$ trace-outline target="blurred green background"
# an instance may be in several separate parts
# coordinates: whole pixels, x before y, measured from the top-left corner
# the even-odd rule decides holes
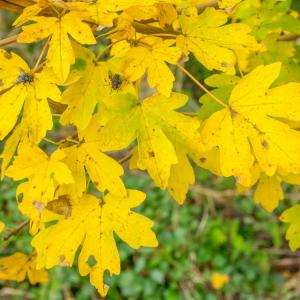
[[[160,245],[157,249],[142,249],[136,252],[117,239],[120,252],[122,269],[120,276],[106,279],[110,286],[110,290],[107,299],[112,300],[126,299],[131,300],[140,299],[199,300],[300,300],[300,252],[291,253],[284,238],[286,227],[278,221],[278,215],[286,208],[299,199],[299,186],[285,186],[287,198],[274,213],[270,214],[252,202],[251,194],[237,195],[234,190],[234,180],[230,178],[217,178],[203,169],[196,168],[197,185],[192,188],[184,205],[180,206],[165,192],[155,188],[151,180],[142,172],[128,171],[125,180],[127,187],[141,190],[147,193],[147,200],[137,210],[153,220]],[[30,286],[27,281],[20,283],[0,281],[0,299],[18,300],[25,299],[54,300],[87,300],[102,299],[90,284],[88,278],[79,276],[76,265],[71,268],[57,267],[49,271],[49,283],[40,285]],[[14,228],[25,219],[18,211],[15,196],[16,184],[6,178],[0,184],[0,218],[8,229]],[[25,228],[15,237],[1,243],[0,256],[7,256],[17,251],[31,253],[30,238]],[[197,99],[201,96],[192,83],[176,71],[176,79],[175,88],[192,96],[197,101],[191,101],[190,110],[200,107]],[[15,15],[5,12],[0,12],[0,39],[17,32],[10,28]],[[33,63],[36,58],[41,44],[32,45],[12,48]],[[187,63],[187,68],[201,81],[210,75],[193,59]],[[212,282],[212,274],[226,274],[229,280],[221,289],[214,288]],[[299,1],[293,1],[294,8],[299,9]]]

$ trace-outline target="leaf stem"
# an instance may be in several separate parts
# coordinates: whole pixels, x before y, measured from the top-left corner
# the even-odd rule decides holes
[[[175,65],[180,69],[195,83],[206,93],[215,101],[219,104],[224,107],[229,107],[224,102],[219,99],[214,95],[202,84],[186,69],[178,63]]]
[[[107,36],[108,35],[112,34],[117,32],[119,30],[111,30],[113,31],[109,31],[102,34],[100,34],[95,37],[96,39]]]
[[[47,142],[55,145],[59,145],[59,143],[45,137],[45,138],[42,139]]]
[[[37,70],[44,55],[49,45],[50,39],[50,37],[49,37],[46,42],[42,49],[37,61],[33,69],[32,68],[32,73],[35,73]]]
[[[176,38],[179,36],[175,34],[163,33],[155,33],[147,35],[150,36],[165,37]]]
[[[125,40],[127,39],[123,39],[113,42],[107,46],[100,52],[99,53],[97,57],[97,61],[109,50],[116,44],[124,40]]]
[[[75,140],[71,138],[66,138],[67,143],[68,142],[71,142],[75,144],[79,144],[80,142]]]

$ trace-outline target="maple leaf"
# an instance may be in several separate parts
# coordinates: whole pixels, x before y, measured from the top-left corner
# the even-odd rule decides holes
[[[52,67],[54,72],[62,84],[67,79],[70,69],[70,65],[75,62],[75,56],[69,36],[70,35],[77,41],[82,44],[95,44],[96,41],[89,25],[83,22],[84,16],[79,13],[81,12],[71,11],[60,18],[52,17],[44,17],[42,16],[29,18],[36,23],[28,25],[22,27],[22,31],[19,35],[18,42],[29,43],[51,37],[47,58],[49,67]]]
[[[108,104],[107,122],[104,127],[100,129],[99,144],[103,150],[107,149],[111,151],[123,149],[136,139],[138,143],[138,153],[137,166],[141,169],[146,169],[159,187],[163,188],[167,187],[170,174],[171,166],[177,164],[178,160],[174,146],[174,144],[178,144],[182,149],[186,149],[187,152],[192,151],[199,152],[202,148],[201,139],[198,130],[200,126],[200,122],[195,119],[174,111],[184,105],[188,99],[184,94],[172,93],[169,98],[162,95],[157,94],[145,99],[141,102],[132,95],[129,94],[111,98]]]
[[[23,137],[23,129],[21,125],[19,124],[14,130],[13,132],[6,141],[4,147],[4,148],[0,156],[2,160],[1,165],[1,176],[2,180],[8,167]]]
[[[27,274],[30,283],[34,285],[34,284],[39,283],[43,283],[48,281],[48,272],[42,269],[40,270],[36,270],[36,255],[27,255],[20,252],[13,253],[15,254],[0,259],[0,280],[11,280],[20,282],[25,280]]]
[[[85,14],[87,20],[90,20],[99,25],[100,28],[113,26],[113,22],[118,16],[117,12],[112,11],[107,5],[107,1],[95,0],[97,1],[77,2],[73,2],[67,3],[68,6],[72,8]]]
[[[130,81],[135,81],[139,79],[144,75],[147,70],[148,74],[148,83],[151,88],[157,87],[159,92],[166,96],[170,96],[175,78],[173,74],[168,67],[166,63],[176,64],[181,55],[181,50],[175,47],[171,47],[174,43],[174,41],[166,40],[164,41],[158,38],[148,38],[143,40],[143,46],[133,47],[126,54],[125,73]]]
[[[33,238],[32,245],[37,251],[38,256],[37,261],[38,269],[43,267],[50,268],[58,264],[62,264],[72,265],[76,252],[80,245],[82,246],[78,261],[79,272],[83,276],[90,274],[90,282],[96,287],[103,297],[107,292],[108,288],[103,281],[103,273],[108,269],[111,275],[120,273],[120,259],[114,238],[114,232],[132,248],[137,249],[142,246],[149,247],[156,247],[158,243],[155,235],[152,230],[153,222],[147,218],[138,214],[130,209],[137,206],[144,201],[145,196],[142,192],[134,190],[128,190],[127,197],[117,197],[107,193],[102,201],[91,195],[85,195],[75,203],[73,204],[71,217],[60,221],[56,224],[45,229],[39,233]],[[92,265],[88,264],[91,257],[96,262]]]
[[[52,128],[52,116],[47,99],[50,98],[55,101],[60,101],[60,91],[51,78],[51,74],[47,70],[40,73],[33,74],[26,63],[20,57],[13,53],[9,53],[4,50],[0,49],[0,91],[2,91],[0,94],[0,140],[6,137],[8,133],[12,130],[16,123],[24,105],[23,116],[24,127],[27,126],[28,134],[32,142],[37,143],[46,135],[46,131]]]
[[[290,224],[288,229],[286,233],[286,238],[289,242],[289,245],[292,251],[294,251],[300,247],[300,222],[299,218],[300,212],[300,205],[298,204],[297,204],[286,210],[281,214],[280,219],[282,222]]]
[[[98,144],[97,136],[98,126],[96,120],[94,119],[86,130],[79,133],[79,141],[77,145],[62,149],[66,156],[65,161],[71,170],[75,180],[75,184],[73,186],[77,195],[81,196],[86,189],[86,181],[85,168],[91,180],[97,187],[101,191],[109,190],[112,193],[118,195],[126,195],[126,190],[120,176],[122,176],[124,171],[121,165],[113,159],[100,151]]]
[[[277,87],[268,90],[269,87],[278,76],[280,71],[280,62],[266,66],[260,66],[244,77],[240,81],[233,90],[229,99],[228,105],[223,109],[216,112],[206,121],[203,127],[202,133],[205,144],[210,148],[218,146],[220,150],[220,165],[223,176],[228,176],[235,175],[240,183],[248,187],[251,181],[251,168],[256,159],[262,171],[269,176],[273,176],[278,169],[287,174],[292,173],[296,174],[300,172],[300,133],[284,123],[284,120],[296,121],[300,119],[300,108],[299,104],[300,92],[300,83],[291,83]]]
[[[52,153],[50,157],[37,146],[23,145],[19,149],[19,153],[15,158],[12,165],[7,170],[6,175],[16,180],[28,179],[28,181],[20,185],[19,188],[26,184],[26,197],[23,201],[28,202],[39,211],[50,201],[54,199],[54,194],[57,187],[61,184],[70,184],[74,182],[70,171],[66,164],[61,161],[65,156],[63,152],[59,149]]]
[[[69,105],[62,115],[60,120],[62,124],[74,124],[81,130],[85,129],[88,125],[91,119],[97,105],[108,100],[111,95],[120,93],[128,89],[133,90],[132,86],[124,80],[122,80],[123,77],[121,69],[123,62],[119,58],[109,60],[104,62],[98,62],[95,56],[91,51],[87,51],[86,56],[89,56],[85,62],[85,70],[81,78],[66,89],[62,96],[62,103]],[[120,85],[116,87],[114,85],[115,78],[119,78],[118,82]]]
[[[189,16],[181,15],[179,19],[182,29],[183,34],[177,38],[177,46],[185,50],[193,53],[199,62],[203,64],[206,68],[210,70],[214,69],[223,71],[231,74],[235,73],[236,54],[235,53],[241,50],[255,51],[259,49],[258,45],[254,37],[249,35],[251,28],[244,24],[232,24],[224,25],[227,21],[227,14],[221,10],[216,10],[213,8],[207,8],[204,12],[199,15],[195,15]]]
[[[261,204],[266,210],[270,212],[274,210],[278,205],[279,201],[283,199],[284,195],[280,184],[281,182],[277,175],[272,176],[268,176],[264,174],[262,174],[258,182],[258,184],[254,194],[254,198],[255,202]]]
[[[186,198],[187,193],[190,185],[194,184],[195,180],[194,170],[190,163],[186,153],[180,146],[178,147],[175,146],[178,163],[171,166],[170,172],[170,176],[168,182],[168,190],[170,193],[179,204],[183,204]]]

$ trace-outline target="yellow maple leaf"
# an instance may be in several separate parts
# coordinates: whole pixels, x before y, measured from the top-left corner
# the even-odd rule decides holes
[[[111,275],[120,273],[120,259],[114,238],[114,232],[132,248],[137,249],[142,246],[149,247],[156,247],[158,243],[155,235],[152,230],[153,222],[147,218],[131,210],[143,202],[145,197],[144,193],[134,190],[127,190],[127,197],[117,197],[107,193],[101,201],[92,195],[84,195],[83,198],[73,205],[71,217],[60,221],[56,224],[45,229],[36,235],[32,242],[33,247],[37,250],[37,267],[40,268],[44,267],[49,268],[59,264],[63,264],[72,265],[78,247],[82,245],[78,260],[79,271],[82,276],[90,275],[90,281],[98,290],[102,296],[106,295],[108,288],[103,281],[103,274],[107,269]]]
[[[300,213],[300,205],[298,204],[297,204],[284,211],[280,217],[281,222],[289,223],[290,224],[288,229],[286,233],[286,238],[289,242],[289,245],[292,251],[294,251],[300,247],[300,221],[299,217]]]
[[[271,212],[278,207],[279,201],[284,199],[284,192],[281,186],[282,182],[290,184],[300,184],[300,174],[293,174],[283,175],[279,173],[272,176],[268,176],[265,174],[261,174],[254,195],[254,200],[262,205],[267,211]]]
[[[77,11],[79,11],[85,15],[87,20],[90,20],[95,23],[99,25],[99,29],[102,29],[104,27],[113,26],[113,22],[118,16],[117,12],[110,10],[108,6],[106,1],[96,0],[97,1],[75,2],[70,2],[64,5],[66,5]]]
[[[276,175],[272,176],[268,176],[264,174],[262,174],[259,180],[254,194],[254,198],[255,202],[261,204],[266,210],[270,212],[274,210],[278,205],[279,201],[283,199],[284,195],[283,191],[281,187],[281,180]]]
[[[178,14],[176,9],[173,4],[167,3],[161,3],[156,5],[157,11],[157,15],[159,24],[162,28],[169,29],[172,25],[177,19],[178,18]]]
[[[214,69],[223,71],[231,74],[235,73],[236,54],[235,53],[241,50],[255,51],[259,49],[258,45],[254,37],[250,36],[249,34],[251,30],[249,26],[235,23],[226,25],[227,19],[227,14],[221,10],[216,10],[213,8],[207,8],[204,12],[199,15],[186,16],[181,14],[180,18],[180,22],[183,34],[177,38],[177,46],[185,50],[185,52],[189,51],[193,53],[198,60],[208,69],[210,70]]]
[[[23,137],[25,136],[25,138],[27,134],[23,135],[23,128],[21,124],[19,124],[14,130],[13,132],[6,141],[2,152],[0,156],[2,160],[1,165],[1,176],[2,180],[8,167]]]
[[[16,123],[24,105],[23,114],[23,121],[32,142],[37,143],[46,135],[46,131],[52,128],[52,116],[47,99],[50,98],[55,101],[60,101],[60,91],[54,83],[50,73],[46,70],[40,73],[33,74],[26,63],[20,57],[13,53],[6,52],[5,50],[0,49],[0,91],[2,91],[0,95],[0,139],[2,140],[12,130]]]
[[[190,185],[194,184],[195,180],[194,170],[190,163],[186,152],[179,146],[177,148],[175,144],[176,156],[177,154],[178,163],[171,166],[170,172],[170,176],[168,182],[168,190],[177,202],[179,204],[183,204],[186,198],[186,195]]]
[[[80,197],[86,189],[86,180],[85,169],[89,175],[91,180],[101,192],[108,190],[112,193],[118,195],[125,195],[126,191],[125,187],[120,177],[124,173],[122,166],[109,156],[101,152],[98,145],[97,136],[98,126],[95,118],[86,130],[79,133],[79,141],[77,145],[62,149],[66,156],[65,161],[71,170],[75,180],[73,187],[76,195]]]
[[[70,171],[66,164],[61,161],[66,155],[59,149],[52,153],[50,157],[37,146],[27,145],[23,144],[19,149],[19,153],[15,158],[12,165],[7,170],[6,175],[13,178],[15,180],[28,179],[28,181],[19,185],[19,190],[26,183],[26,199],[23,198],[22,202],[29,202],[38,212],[41,211],[48,202],[54,199],[54,194],[57,187],[61,184],[70,184],[74,182]]]
[[[137,166],[141,169],[146,169],[159,187],[167,188],[169,179],[171,166],[177,164],[178,160],[174,146],[174,144],[178,145],[187,152],[193,151],[198,152],[204,149],[203,148],[198,130],[200,126],[200,122],[196,119],[174,111],[184,105],[188,99],[184,94],[172,93],[169,98],[162,95],[157,94],[145,99],[141,102],[132,95],[129,94],[111,98],[108,107],[108,112],[105,126],[100,129],[99,144],[102,149],[115,150],[123,149],[136,139],[138,143],[138,153]]]
[[[127,89],[132,90],[134,89],[125,78],[121,71],[121,67],[123,64],[122,60],[117,58],[102,62],[98,62],[94,54],[89,50],[89,56],[86,62],[86,68],[81,78],[66,89],[62,96],[62,103],[69,105],[62,115],[60,120],[62,124],[73,124],[77,126],[79,130],[83,130],[88,126],[96,107],[99,103],[107,101],[111,95],[120,93]]]
[[[45,39],[50,37],[49,51],[47,56],[48,64],[53,70],[60,82],[64,83],[69,74],[71,64],[75,63],[75,58],[74,53],[69,35],[70,35],[77,41],[82,44],[95,44],[96,41],[89,25],[83,22],[84,16],[80,12],[72,11],[59,18],[53,17],[44,17],[42,16],[29,18],[36,23],[28,25],[22,27],[22,31],[19,35],[18,40],[19,42],[28,43]]]
[[[11,280],[20,282],[25,280],[27,274],[30,283],[33,284],[40,283],[44,283],[48,281],[48,272],[42,269],[37,271],[36,266],[36,255],[27,255],[20,252],[13,253],[15,254],[0,259],[0,280]]]
[[[174,43],[174,41],[167,40],[163,41],[162,39],[150,37],[143,39],[143,46],[132,47],[126,54],[126,62],[124,67],[125,73],[131,81],[135,81],[141,78],[147,70],[148,78],[148,83],[151,88],[157,87],[159,92],[166,96],[170,96],[175,78],[173,74],[165,62],[172,64],[176,64],[181,55],[181,50],[176,47],[171,47]]]
[[[177,145],[173,145],[176,152],[178,162],[170,167],[170,171],[169,180],[168,178],[167,188],[169,192],[178,204],[182,205],[184,202],[190,185],[194,184],[195,180],[195,176],[193,168],[190,163],[188,158],[188,154],[185,149]],[[138,166],[139,157],[138,148],[139,147],[135,147],[131,152],[132,157],[129,162],[129,169],[145,169],[140,165]]]
[[[242,78],[233,90],[230,97],[228,106],[221,110],[216,112],[205,122],[202,132],[205,143],[209,149],[213,147],[218,146],[220,150],[220,165],[223,176],[236,176],[239,183],[248,187],[251,182],[251,168],[256,159],[262,171],[269,176],[273,176],[278,169],[286,174],[292,173],[296,174],[300,172],[300,133],[286,124],[281,120],[287,120],[296,121],[300,119],[300,108],[299,104],[300,94],[300,83],[291,83],[277,87],[268,90],[269,87],[278,76],[280,71],[280,62],[266,66],[260,66],[255,69],[249,74]]]

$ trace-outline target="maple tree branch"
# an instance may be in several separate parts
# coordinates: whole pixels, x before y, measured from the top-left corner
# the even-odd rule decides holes
[[[197,193],[213,198],[222,202],[227,198],[230,198],[235,197],[239,195],[241,195],[244,193],[239,193],[235,190],[228,189],[228,190],[219,191],[201,186],[197,185],[193,185],[195,186],[191,186],[190,189],[192,192]]]
[[[29,222],[29,219],[26,220],[18,225],[17,227],[10,230],[9,234],[3,237],[3,240],[7,241],[9,239],[13,236],[17,235]]]
[[[202,12],[204,10],[209,7],[213,7],[217,8],[218,7],[218,3],[217,0],[212,0],[212,1],[202,4],[198,4],[197,6],[198,12]]]
[[[226,104],[214,95],[202,84],[186,69],[178,63],[175,65],[180,69],[195,83],[206,93],[214,100],[219,104],[224,107],[229,107]]]
[[[0,0],[0,9],[2,9],[16,13],[21,13],[23,10],[28,4],[29,3],[22,3],[22,0],[18,1],[20,3],[15,3],[15,0],[14,2],[7,0]],[[34,4],[33,2],[32,4]]]
[[[17,42],[18,35],[15,35],[11,36],[7,38],[0,40],[0,47],[3,47]]]
[[[129,154],[123,158],[119,160],[118,161],[119,164],[123,164],[132,158],[133,154],[131,153]]]

